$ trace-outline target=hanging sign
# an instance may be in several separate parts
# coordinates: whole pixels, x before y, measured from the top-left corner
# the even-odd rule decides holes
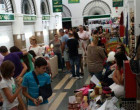
[[[53,4],[53,12],[63,12],[62,4],[62,0],[52,0]]]
[[[46,21],[50,20],[50,16],[48,15],[43,15],[42,18],[42,20]]]
[[[80,3],[80,0],[68,0],[68,3]]]
[[[3,22],[8,21],[14,21],[14,14],[0,14],[0,21],[5,21]]]
[[[113,7],[123,7],[123,0],[113,0]]]
[[[36,21],[37,17],[36,19],[36,15],[24,15],[23,17],[23,21],[26,22],[26,21],[29,22]]]

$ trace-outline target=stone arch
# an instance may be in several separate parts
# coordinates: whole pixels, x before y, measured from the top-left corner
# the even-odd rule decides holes
[[[45,14],[44,15],[48,14],[49,16],[50,13],[49,4],[47,0],[41,0],[41,5],[40,3],[41,7],[40,5],[41,14]]]
[[[2,0],[0,1],[1,3],[0,4],[4,4],[6,14],[7,13],[14,13],[13,5],[12,0]]]
[[[67,6],[63,5],[63,7],[62,18],[68,18],[72,17],[72,16],[71,12]]]
[[[35,5],[33,1],[34,0],[22,0],[21,7],[22,13],[25,14],[34,14],[35,15],[36,14]]]
[[[109,5],[104,1],[100,0],[94,0],[90,2],[85,6],[85,7],[83,11],[83,16],[88,16],[97,15],[110,14],[111,14],[111,9]]]

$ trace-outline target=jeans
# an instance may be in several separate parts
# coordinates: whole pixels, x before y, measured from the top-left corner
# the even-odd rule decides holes
[[[63,68],[62,57],[61,53],[55,53],[56,56],[57,54],[58,60],[58,68],[63,70]]]
[[[78,76],[79,78],[79,69],[80,65],[79,64],[79,60],[78,56],[77,56],[70,58],[71,69],[72,75],[73,77]],[[76,65],[76,69],[75,71],[75,67]],[[76,74],[75,75],[75,73],[76,73]]]

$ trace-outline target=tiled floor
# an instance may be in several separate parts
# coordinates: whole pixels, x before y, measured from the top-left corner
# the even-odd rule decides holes
[[[68,106],[68,100],[69,96],[73,96],[74,94],[74,90],[81,88],[84,85],[89,83],[90,77],[87,75],[89,75],[86,68],[84,69],[85,75],[84,73],[84,78],[82,79],[69,78],[70,76],[70,74],[65,74],[61,72],[53,79],[52,86],[53,90],[53,94],[49,99],[49,110],[67,110]]]

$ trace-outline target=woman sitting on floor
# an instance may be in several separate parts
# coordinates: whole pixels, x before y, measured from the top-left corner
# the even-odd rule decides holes
[[[127,60],[127,58],[125,54],[123,53],[125,52],[118,52],[115,54],[115,58],[117,65],[113,75],[113,77],[114,85],[113,83],[110,87],[114,93],[115,95],[115,96],[119,97],[124,95],[124,81],[123,66],[123,61],[126,60]]]

